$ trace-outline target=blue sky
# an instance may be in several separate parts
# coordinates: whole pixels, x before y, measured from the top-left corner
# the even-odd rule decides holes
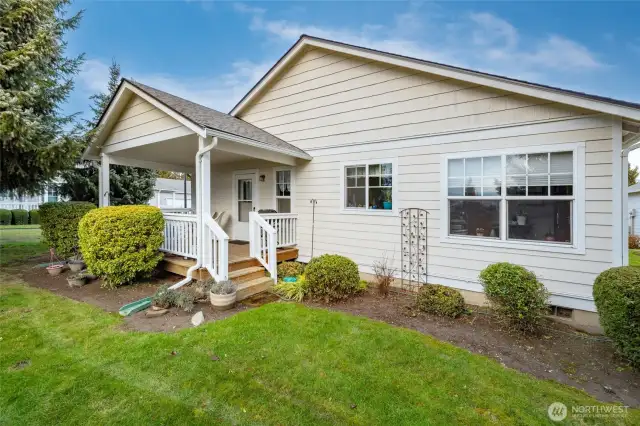
[[[216,2],[192,1],[77,1],[72,9],[86,9],[79,29],[68,36],[70,54],[85,53],[87,60],[76,82],[76,89],[65,108],[66,112],[87,112],[89,95],[105,87],[108,64],[113,57],[121,64],[123,75],[222,111],[227,112],[290,46],[304,33],[407,55],[626,100],[640,102],[640,32],[637,21],[640,11],[640,2],[476,2]]]

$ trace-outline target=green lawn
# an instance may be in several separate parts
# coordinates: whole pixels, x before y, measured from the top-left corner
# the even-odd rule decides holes
[[[594,399],[575,389],[549,381],[542,381],[503,367],[494,361],[409,330],[358,317],[286,303],[275,303],[238,314],[225,320],[169,334],[121,331],[122,319],[97,308],[16,283],[4,275],[0,295],[0,424],[268,424],[358,424],[362,425],[447,424],[552,424],[547,416],[547,406],[556,400],[569,406],[597,404]],[[639,424],[640,416],[633,410],[625,422]]]
[[[39,225],[0,225],[0,266],[8,266],[22,261],[27,258],[47,252],[47,246],[41,242],[41,233]]]
[[[640,250],[629,250],[629,265],[632,266],[640,266]]]

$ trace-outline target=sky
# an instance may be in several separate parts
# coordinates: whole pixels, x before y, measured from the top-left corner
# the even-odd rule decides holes
[[[84,16],[79,28],[66,36],[69,56],[84,53],[86,59],[64,111],[89,116],[89,95],[106,88],[109,64],[115,59],[121,66],[123,76],[227,113],[303,33],[405,55],[624,100],[640,102],[640,31],[637,19],[640,14],[640,2],[285,2],[163,1],[76,1],[68,12],[84,9]],[[640,152],[633,152],[630,161],[640,165]]]

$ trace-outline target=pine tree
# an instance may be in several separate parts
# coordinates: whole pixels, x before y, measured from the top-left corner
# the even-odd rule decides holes
[[[111,165],[110,170],[110,205],[121,205],[144,204],[154,195],[154,185],[157,174],[154,170],[116,165]],[[59,191],[61,195],[75,201],[86,201],[98,204],[99,169],[94,161],[83,161],[74,168],[64,171],[61,175],[63,182],[60,186]],[[93,102],[90,107],[93,113],[92,119],[86,122],[84,139],[86,148],[95,135],[96,127],[110,100],[117,90],[121,77],[120,65],[113,60],[109,70],[109,79],[106,92],[93,94],[90,98]]]
[[[639,174],[639,170],[637,166],[632,167],[630,163],[628,166],[628,186],[631,186],[637,183],[637,179]]]
[[[1,0],[0,5],[0,191],[21,194],[41,193],[47,182],[55,178],[60,170],[73,164],[79,152],[79,130],[75,124],[75,116],[66,116],[60,113],[60,106],[68,97],[73,88],[73,78],[78,71],[83,59],[82,55],[72,58],[65,56],[66,44],[63,40],[64,34],[76,28],[81,18],[81,12],[67,18],[65,10],[70,0]]]

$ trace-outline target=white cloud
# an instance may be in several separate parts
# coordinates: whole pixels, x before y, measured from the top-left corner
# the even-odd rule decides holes
[[[107,85],[109,78],[109,65],[97,59],[89,59],[84,62],[78,76],[81,85],[81,89],[91,94],[106,91]]]

